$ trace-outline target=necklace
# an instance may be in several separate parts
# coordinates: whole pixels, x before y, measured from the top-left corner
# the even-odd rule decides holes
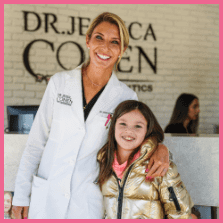
[[[92,82],[90,78],[88,76],[86,71],[85,73],[86,75],[89,80],[92,84],[93,85],[100,87],[104,86],[103,85],[99,85]]]

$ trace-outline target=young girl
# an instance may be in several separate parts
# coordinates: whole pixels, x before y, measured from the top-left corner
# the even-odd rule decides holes
[[[121,102],[116,109],[112,118],[108,137],[108,141],[98,154],[98,159],[100,166],[100,171],[98,179],[98,183],[101,189],[104,198],[105,214],[105,219],[161,219],[165,218],[174,219],[191,219],[191,210],[193,203],[181,179],[176,166],[173,162],[170,162],[170,166],[167,174],[163,177],[158,177],[151,181],[145,181],[145,167],[149,162],[148,158],[152,155],[158,143],[163,141],[164,137],[163,131],[152,112],[144,103],[133,100]]]

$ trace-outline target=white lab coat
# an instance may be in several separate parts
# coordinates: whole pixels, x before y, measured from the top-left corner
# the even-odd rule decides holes
[[[98,186],[93,182],[97,179],[99,167],[96,158],[97,153],[102,146],[106,143],[108,130],[105,126],[108,114],[102,112],[113,112],[117,105],[124,100],[133,99],[137,100],[137,94],[120,81],[113,72],[111,77],[104,90],[95,104],[85,123],[83,111],[81,65],[75,69],[71,71],[63,71],[52,76],[50,80],[31,129],[27,143],[20,164],[16,180],[15,193],[13,200],[13,205],[20,206],[30,206],[29,211],[29,218],[36,219],[47,219],[82,218],[99,219],[103,217],[103,198]]]

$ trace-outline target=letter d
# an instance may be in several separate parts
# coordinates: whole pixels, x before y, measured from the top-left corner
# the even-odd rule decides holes
[[[32,32],[36,31],[40,28],[41,24],[41,20],[38,14],[34,12],[23,11],[24,15],[24,30],[27,31]],[[31,30],[32,29],[28,29],[28,14],[32,14],[36,16],[37,20],[37,26],[36,28]]]

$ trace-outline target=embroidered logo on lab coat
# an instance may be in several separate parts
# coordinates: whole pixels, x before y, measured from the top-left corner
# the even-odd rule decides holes
[[[73,101],[71,100],[71,96],[70,96],[63,94],[58,94],[57,101],[58,102],[62,104],[63,104],[71,106]]]

